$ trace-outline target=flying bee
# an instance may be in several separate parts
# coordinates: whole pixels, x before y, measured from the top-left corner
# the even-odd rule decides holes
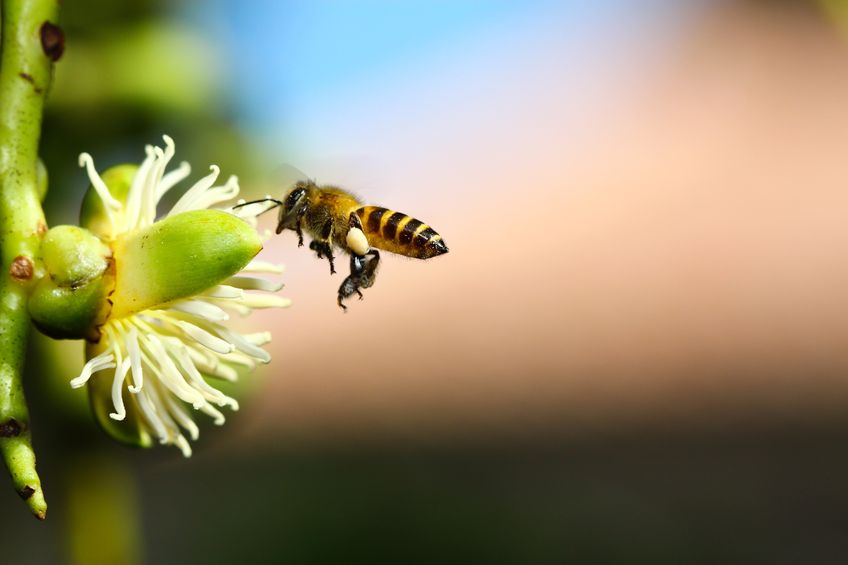
[[[418,259],[428,259],[448,252],[448,248],[440,235],[428,225],[408,215],[377,206],[363,205],[349,192],[334,186],[319,186],[312,180],[297,182],[280,201],[270,197],[239,204],[235,207],[265,202],[273,203],[263,213],[279,207],[276,230],[277,235],[286,230],[294,230],[298,237],[298,246],[303,246],[303,232],[312,238],[309,247],[321,258],[326,258],[329,262],[331,275],[335,273],[333,249],[340,249],[350,255],[350,273],[344,280],[338,290],[337,304],[344,310],[348,309],[342,302],[355,293],[362,299],[361,289],[368,288],[374,284],[380,257],[378,249]]]

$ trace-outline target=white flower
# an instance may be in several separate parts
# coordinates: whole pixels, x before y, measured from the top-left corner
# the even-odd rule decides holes
[[[126,399],[143,422],[145,429],[162,443],[177,445],[186,457],[191,456],[191,448],[185,434],[193,440],[198,437],[198,428],[190,416],[188,406],[211,416],[216,424],[223,424],[225,418],[219,408],[238,409],[238,403],[207,382],[207,376],[232,381],[237,379],[237,368],[253,369],[257,362],[268,363],[271,356],[261,347],[272,339],[269,332],[241,334],[225,326],[231,312],[246,315],[256,308],[283,307],[290,305],[288,300],[271,294],[279,290],[283,285],[253,275],[261,273],[281,273],[283,267],[253,260],[242,271],[195,295],[140,310],[116,317],[111,315],[100,328],[101,342],[89,346],[90,358],[70,386],[77,388],[86,385],[94,373],[110,371],[95,378],[111,377],[111,399],[114,409],[108,416],[119,422],[127,417]],[[85,167],[93,187],[103,204],[105,220],[98,235],[108,244],[120,249],[120,242],[157,222],[157,204],[169,190],[189,175],[190,167],[186,162],[166,174],[166,168],[174,153],[174,142],[164,135],[165,149],[146,146],[147,156],[137,170],[125,198],[116,198],[95,169],[91,156],[83,152],[79,164]],[[263,210],[263,205],[250,205],[235,209],[221,205],[239,194],[238,180],[232,175],[223,185],[214,186],[219,173],[218,167],[212,166],[211,173],[194,184],[164,217],[171,217],[186,212],[216,207],[256,225],[255,215]],[[121,257],[116,255],[115,260],[120,269]]]

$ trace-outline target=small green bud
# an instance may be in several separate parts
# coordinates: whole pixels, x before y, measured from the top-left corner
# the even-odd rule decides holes
[[[58,226],[49,230],[42,240],[40,255],[48,276],[43,277],[30,294],[28,305],[30,316],[37,327],[48,336],[58,339],[98,339],[97,326],[103,323],[108,312],[107,297],[114,279],[107,273],[111,251],[99,239],[85,229],[74,226]]]
[[[115,290],[110,299],[113,304],[111,316],[117,318],[198,294],[237,273],[263,248],[256,230],[243,220],[221,211],[204,209],[185,212],[163,219],[144,229],[128,234],[116,240],[113,248],[116,272]]]
[[[80,225],[89,230],[97,236],[103,238],[109,237],[111,230],[104,203],[94,188],[90,185],[84,196],[80,214]],[[108,188],[112,197],[122,203],[126,203],[128,193],[139,166],[132,164],[125,164],[111,167],[102,173],[101,177]]]
[[[87,230],[74,226],[58,226],[51,229],[45,234],[41,247],[41,257],[50,276],[58,286],[65,287],[78,286],[99,276],[105,271],[108,265],[108,258],[111,254],[108,248],[95,236]]]
[[[29,298],[28,306],[30,315],[36,327],[46,335],[56,339],[98,339],[97,327],[104,321],[109,308],[106,299],[108,292],[107,277],[97,278],[85,284],[74,287],[66,287],[58,286],[55,281],[45,276],[36,286]]]

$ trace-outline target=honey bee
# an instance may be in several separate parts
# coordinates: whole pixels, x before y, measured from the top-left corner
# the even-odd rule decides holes
[[[271,197],[238,204],[237,207],[271,201],[271,206],[262,213],[279,208],[276,230],[277,235],[286,230],[294,230],[298,237],[298,246],[303,246],[303,232],[312,238],[309,247],[321,258],[326,258],[329,262],[331,275],[335,272],[333,249],[340,249],[350,255],[350,273],[344,280],[338,290],[337,303],[346,312],[344,301],[355,293],[362,299],[361,289],[368,288],[374,284],[380,257],[378,249],[418,259],[426,259],[447,253],[448,249],[442,237],[430,226],[406,214],[380,207],[361,204],[353,194],[334,186],[319,186],[312,180],[297,182],[280,201]]]

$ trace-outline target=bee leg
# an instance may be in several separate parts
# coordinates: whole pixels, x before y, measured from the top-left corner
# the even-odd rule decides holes
[[[342,284],[339,288],[337,302],[342,309],[346,310],[343,300],[351,296],[355,293],[362,299],[362,294],[359,288],[368,288],[373,285],[376,277],[376,270],[378,266],[380,257],[379,252],[375,249],[370,249],[363,255],[352,254],[350,262],[350,275],[346,277]]]
[[[299,220],[296,226],[295,231],[296,231],[298,238],[298,247],[302,247],[303,245],[303,236],[301,223]]]
[[[321,239],[317,240],[313,240],[310,244],[310,249],[316,251],[318,258],[324,258],[325,255],[330,263],[330,271],[332,275],[336,273],[334,266],[334,257],[332,253],[332,246],[331,241],[333,229],[333,220],[328,220],[323,229],[321,235]]]
[[[326,256],[330,264],[330,270],[331,274],[335,274],[334,261],[335,258],[332,253],[332,248],[328,242],[313,240],[308,247],[316,252],[318,258],[322,259]]]
[[[303,208],[297,212],[295,228],[298,238],[298,247],[303,247],[303,235],[302,230],[303,218],[307,209]]]
[[[349,228],[357,228],[363,231],[363,227],[361,221],[356,212],[351,212],[349,216]]]

